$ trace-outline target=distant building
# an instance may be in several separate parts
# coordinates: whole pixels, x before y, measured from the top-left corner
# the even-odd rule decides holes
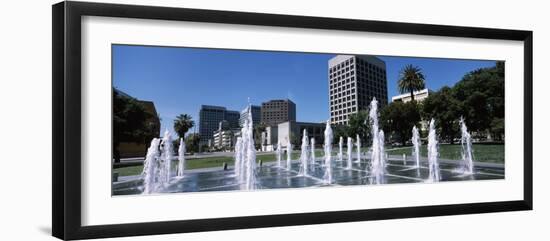
[[[253,124],[256,125],[260,123],[261,121],[261,106],[251,105],[252,116]],[[245,121],[248,117],[248,111],[249,107],[248,106],[240,112],[239,126],[242,127]]]
[[[372,99],[376,98],[381,108],[387,104],[387,90],[386,67],[385,62],[378,58],[373,56],[357,55],[338,55],[329,60],[328,66],[329,96],[330,115],[332,124],[340,124],[347,125],[349,120],[349,116],[361,110],[367,110]]]
[[[296,121],[296,107],[295,103],[288,99],[282,100],[272,100],[262,103],[261,110],[261,122],[269,126],[277,125],[280,123],[290,121]]]
[[[208,141],[213,139],[214,131],[218,130],[220,122],[226,121],[227,128],[239,128],[239,123],[240,113],[237,111],[228,110],[224,107],[220,106],[202,105],[199,114],[199,126],[200,142],[202,146],[209,143]]]
[[[316,145],[322,145],[324,140],[324,131],[326,127],[326,123],[316,123],[302,122],[291,121],[285,122],[279,124],[277,128],[277,138],[281,143],[282,147],[287,148],[287,142],[289,138],[293,146],[300,145],[304,130],[307,130],[307,134],[309,139],[314,138]],[[276,146],[278,143],[272,143]]]
[[[231,129],[221,129],[214,131],[213,136],[213,144],[216,148],[223,149],[232,149],[234,146],[236,142],[236,137],[240,136],[240,129],[238,128],[235,128]]]
[[[432,92],[432,91],[426,88],[422,90],[413,92],[414,98],[414,100],[420,102],[427,98]],[[406,102],[404,103],[411,101],[411,97],[410,93],[407,93],[403,94],[395,96],[392,97],[392,102],[399,102],[397,101]]]

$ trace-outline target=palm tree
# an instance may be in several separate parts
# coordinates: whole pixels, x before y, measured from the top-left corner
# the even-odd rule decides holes
[[[193,127],[195,123],[194,122],[191,116],[187,114],[179,114],[174,121],[174,130],[176,131],[180,138],[184,138],[187,131]]]
[[[398,88],[401,93],[410,93],[411,97],[411,101],[414,101],[414,91],[418,91],[425,88],[425,77],[423,73],[422,74],[422,69],[416,66],[409,64],[403,68],[400,72],[398,82]]]

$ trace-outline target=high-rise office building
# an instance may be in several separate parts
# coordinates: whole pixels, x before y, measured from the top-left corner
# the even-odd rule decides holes
[[[261,108],[260,106],[252,105],[249,107],[251,108],[253,125],[256,125],[260,123],[261,121]],[[248,106],[240,112],[240,116],[239,125],[242,127],[244,123],[244,121],[248,118],[248,114],[249,106]]]
[[[386,69],[385,62],[374,56],[356,55],[337,55],[328,61],[329,100],[331,123],[347,125],[349,120],[349,116],[361,110],[367,110],[372,99],[377,98],[380,107],[387,105],[387,92]]]
[[[292,121],[296,121],[296,107],[295,103],[288,99],[282,100],[272,100],[262,103],[261,110],[261,122],[269,126],[277,125],[283,122]]]
[[[226,121],[229,128],[239,128],[239,123],[240,113],[237,111],[228,110],[224,107],[220,106],[202,105],[199,114],[199,124],[200,144],[206,144],[209,140],[213,139],[213,134],[215,130],[219,129],[220,122]]]

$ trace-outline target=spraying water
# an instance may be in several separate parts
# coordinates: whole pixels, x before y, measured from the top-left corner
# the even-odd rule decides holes
[[[144,167],[142,173],[143,178],[144,176],[144,187],[143,194],[149,194],[154,192],[156,188],[156,180],[155,178],[158,171],[158,163],[160,156],[159,147],[160,143],[160,139],[154,137],[151,142],[150,146],[147,151],[146,157],[144,163]]]
[[[429,171],[429,175],[428,182],[436,182],[440,181],[440,172],[438,162],[438,142],[436,134],[435,125],[433,118],[430,122],[429,126],[428,143],[428,155]]]
[[[242,152],[241,150],[242,148],[242,137],[237,137],[237,139],[235,145],[235,157],[234,171],[234,175],[238,177],[241,173]]]
[[[359,134],[357,134],[356,139],[356,146],[357,148],[356,152],[357,158],[355,162],[358,163],[360,163],[361,159],[361,142]]]
[[[185,153],[186,149],[185,146],[185,142],[183,138],[180,138],[180,142],[178,150],[178,166],[177,173],[178,177],[182,177],[185,169]]]
[[[344,137],[340,136],[339,141],[339,148],[338,157],[338,161],[341,162],[343,161],[343,138]]]
[[[247,150],[246,174],[246,189],[251,190],[256,188],[256,152],[254,140],[253,135],[253,123],[251,109],[249,106],[248,120],[246,121],[247,127]]]
[[[282,150],[281,141],[279,140],[277,144],[276,157],[277,155],[277,165],[280,169],[282,166]]]
[[[315,154],[315,139],[313,136],[311,139],[311,163],[314,164],[315,164],[316,155]]]
[[[416,165],[415,163],[417,169],[418,168],[420,167],[420,149],[421,143],[419,135],[419,132],[416,126],[414,126],[412,130],[412,145],[413,143],[412,157],[414,158]]]
[[[407,164],[407,159],[406,154],[403,154],[402,157],[403,161],[403,165],[406,166]]]
[[[352,157],[353,141],[351,137],[347,137],[347,165],[346,169],[348,169],[348,170],[352,168]]]
[[[303,134],[301,149],[301,154],[300,159],[301,165],[299,173],[299,175],[304,176],[306,176],[308,172],[309,151],[308,148],[309,139],[307,135],[307,131],[308,130],[304,129]]]
[[[370,168],[370,173],[372,177],[372,181],[377,184],[384,183],[384,178],[386,163],[385,159],[384,144],[384,132],[381,130],[379,130],[378,115],[377,106],[378,102],[374,97],[370,104],[369,119],[370,117],[372,136],[372,148]]]
[[[292,145],[289,137],[287,140],[287,161],[286,166],[288,170],[291,170],[291,159]]]
[[[472,150],[472,145],[471,136],[468,131],[464,120],[461,116],[460,122],[461,130],[461,135],[462,157],[462,171],[466,174],[473,174],[474,172],[474,168]]]
[[[325,168],[326,166],[324,177],[325,182],[328,184],[332,183],[332,166],[331,159],[332,145],[331,145],[333,138],[333,133],[330,125],[330,121],[331,120],[327,121],[326,126],[324,133],[325,137],[324,147],[325,159]]]
[[[166,185],[170,181],[171,175],[171,163],[173,159],[172,138],[170,132],[166,130],[163,137],[162,142],[162,159],[163,165],[161,169],[160,176],[160,180],[162,185]]]

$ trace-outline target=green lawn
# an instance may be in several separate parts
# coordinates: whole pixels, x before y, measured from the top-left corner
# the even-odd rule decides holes
[[[504,145],[493,144],[489,145],[481,144],[472,144],[473,151],[474,161],[483,162],[504,163]],[[461,160],[462,158],[461,154],[462,150],[461,145],[455,145],[443,144],[439,146],[440,158],[444,159],[448,159]],[[406,148],[397,148],[397,150],[393,150],[387,151],[389,155],[400,155],[405,154],[410,157],[412,151],[412,147],[408,147]],[[421,149],[421,157],[427,157],[427,146],[422,144]]]
[[[223,157],[209,157],[201,158],[186,160],[186,169],[190,170],[195,169],[215,167],[221,167],[225,161],[228,165],[234,165],[234,158],[230,156],[225,156]],[[115,168],[114,171],[119,173],[119,176],[137,175],[141,173],[143,169],[143,165],[139,165],[137,166]],[[276,161],[276,154],[258,154],[256,158],[258,161],[262,159],[262,162],[272,162]],[[300,155],[300,151],[294,151],[292,154],[292,160],[298,159]],[[316,150],[316,157],[321,157],[323,154],[323,150]],[[286,161],[286,154],[283,154],[282,160]],[[178,162],[172,162],[173,167],[174,169]]]

